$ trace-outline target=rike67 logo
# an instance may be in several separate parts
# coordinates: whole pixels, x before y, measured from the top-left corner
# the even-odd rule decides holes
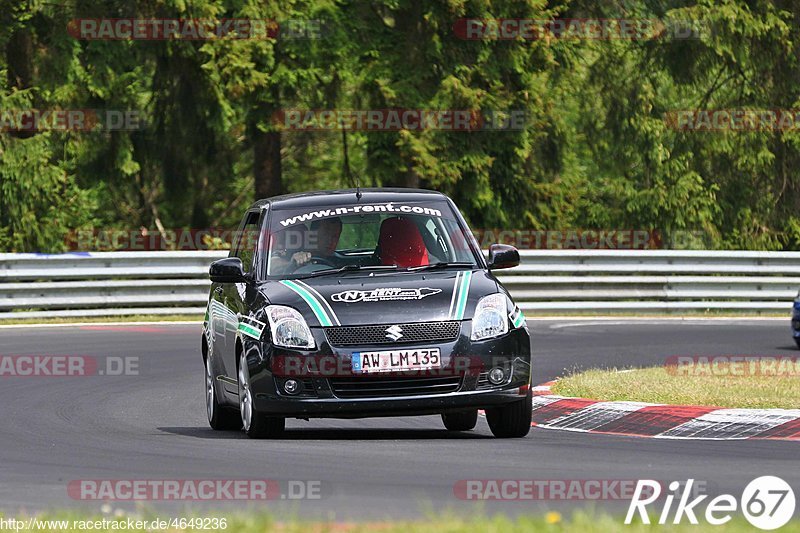
[[[664,525],[670,521],[674,524],[682,523],[684,518],[694,525],[699,524],[698,515],[705,519],[706,524],[721,525],[730,521],[733,514],[740,510],[751,525],[761,530],[773,530],[781,527],[790,521],[794,513],[796,504],[795,495],[790,485],[781,478],[773,476],[762,476],[750,482],[744,490],[739,501],[731,494],[722,494],[705,503],[705,512],[701,514],[701,505],[709,495],[700,495],[691,500],[694,479],[688,479],[682,491],[680,482],[674,481],[669,484],[669,492],[663,500],[663,507],[659,515],[658,524]],[[656,480],[639,480],[625,519],[625,524],[630,524],[637,511],[643,524],[650,524],[647,507],[657,501],[662,495],[662,485]],[[678,502],[673,511],[673,503],[677,497]]]

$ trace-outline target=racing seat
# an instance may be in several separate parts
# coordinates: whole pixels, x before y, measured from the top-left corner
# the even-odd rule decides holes
[[[417,225],[411,219],[400,217],[392,217],[384,220],[381,224],[377,248],[379,252],[382,265],[396,265],[400,268],[428,265],[429,261],[427,249]]]

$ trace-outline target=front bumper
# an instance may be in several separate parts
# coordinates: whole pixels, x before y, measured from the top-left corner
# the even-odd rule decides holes
[[[333,347],[328,344],[324,332],[318,329],[314,332],[318,350],[311,352],[298,352],[262,345],[262,354],[247,355],[255,409],[270,416],[351,418],[434,414],[476,408],[486,408],[520,400],[528,393],[531,381],[530,339],[526,328],[518,328],[499,338],[478,342],[469,341],[469,322],[465,322],[458,338],[451,342],[388,347],[384,346]],[[352,352],[394,349],[411,349],[416,348],[439,348],[444,369],[433,375],[407,373],[353,374],[348,370]],[[317,362],[321,357],[343,363],[338,365],[308,365],[301,374],[285,372],[285,365],[276,363],[287,357]],[[504,369],[506,376],[503,382],[493,385],[487,381],[487,371],[498,366]],[[301,382],[302,394],[288,395],[281,386],[289,377]],[[343,375],[342,368],[348,369]]]
[[[379,397],[352,399],[328,398],[277,398],[262,394],[257,394],[253,404],[259,412],[274,416],[349,418],[407,416],[425,415],[479,408],[488,408],[522,399],[529,389],[528,385],[503,390],[454,392],[442,395],[425,395],[398,397]]]

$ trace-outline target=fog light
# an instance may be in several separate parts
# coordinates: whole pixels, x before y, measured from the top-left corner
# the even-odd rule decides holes
[[[499,385],[503,383],[506,378],[505,370],[499,367],[495,367],[489,371],[488,378],[489,382],[493,385]]]
[[[301,387],[300,383],[296,380],[292,379],[287,379],[283,385],[284,391],[288,394],[293,395],[299,392]]]

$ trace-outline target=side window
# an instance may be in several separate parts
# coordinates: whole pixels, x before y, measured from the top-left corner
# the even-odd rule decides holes
[[[440,261],[446,261],[451,259],[448,253],[448,247],[443,237],[443,233],[444,233],[433,219],[429,219],[424,226],[423,237],[430,252]]]
[[[231,254],[232,257],[237,257],[241,259],[243,267],[245,273],[250,273],[253,268],[253,261],[259,237],[259,212],[250,212],[247,216],[243,227],[240,234],[237,239],[237,243]]]

